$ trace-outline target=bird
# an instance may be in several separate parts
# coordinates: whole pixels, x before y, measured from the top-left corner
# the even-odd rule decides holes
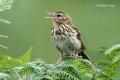
[[[86,55],[84,51],[85,51],[85,47],[81,38],[81,35],[79,30],[73,23],[71,17],[66,11],[61,10],[54,12],[50,12],[48,13],[49,15],[50,16],[46,18],[50,18],[52,22],[51,34],[51,38],[55,46],[61,54],[61,58],[62,60],[64,56],[72,56],[76,58],[81,57],[84,59],[90,60],[90,58]]]

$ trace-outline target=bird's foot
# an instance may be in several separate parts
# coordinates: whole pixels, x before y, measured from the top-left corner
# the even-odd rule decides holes
[[[75,58],[79,58],[78,54],[75,54]]]
[[[71,57],[75,58],[79,58],[78,54],[72,54]]]
[[[78,56],[78,58],[82,59],[83,57],[82,56]]]

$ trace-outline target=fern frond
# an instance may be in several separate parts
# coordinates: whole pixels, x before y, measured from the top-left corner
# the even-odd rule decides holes
[[[93,63],[91,67],[91,62],[87,60],[81,59],[72,59],[68,58],[70,59],[63,59],[65,60],[61,63],[56,65],[51,69],[47,72],[49,73],[50,71],[50,74],[56,74],[60,76],[62,72],[59,71],[68,72],[64,74],[63,75],[65,79],[66,77],[65,76],[66,74],[69,75],[75,79],[80,79],[78,80],[86,78],[85,79],[85,80],[89,80],[92,79],[92,78],[95,73],[95,67],[93,67]],[[67,78],[69,78],[68,76]]]
[[[15,67],[17,66],[13,67],[8,67],[8,69],[6,68],[7,69],[2,69],[2,71],[0,71],[1,72],[6,73],[4,74],[8,74],[10,79],[7,80],[91,80],[93,77],[95,73],[96,75],[95,70],[95,68],[91,62],[90,61],[78,58],[70,58],[68,59],[64,59],[63,62],[62,62],[58,64],[45,64],[43,61],[39,60],[34,61],[22,64],[22,65]],[[26,55],[28,56],[29,52],[31,52],[31,48],[30,50],[28,50]],[[25,58],[25,56],[21,58],[19,59],[21,60]],[[13,76],[16,75],[16,77]],[[23,61],[24,63],[24,60]]]
[[[19,58],[23,64],[24,63],[29,62],[31,59],[31,54],[33,47],[32,45],[25,53],[22,53],[24,54],[20,57]]]
[[[7,9],[10,9],[12,5],[13,1],[14,0],[0,0],[0,12],[1,12]]]
[[[30,47],[27,52],[23,54],[20,58],[15,58],[4,54],[0,56],[0,68],[12,68],[20,65],[25,63],[29,62],[31,57],[31,53],[32,47]]]
[[[113,58],[112,64],[113,63],[119,63],[120,61],[120,55],[116,56]]]
[[[105,51],[105,55],[109,57],[113,57],[117,55],[116,54],[120,52],[120,44],[118,44],[110,48]]]
[[[107,80],[116,80],[116,77],[118,76],[115,76],[120,74],[120,72],[116,72],[120,70],[119,64],[120,66],[119,62],[120,64],[120,44],[117,45],[113,46],[114,47],[108,48],[105,52],[105,56],[106,54],[107,60],[105,61],[100,61],[99,64],[101,66],[103,66],[103,69],[101,69],[103,73],[98,76],[100,78],[105,78]]]
[[[80,79],[76,77],[65,71],[64,71],[57,69],[52,69],[47,72],[47,73],[53,77],[53,78],[58,79],[60,79],[65,80],[67,77],[67,80],[73,80],[71,79],[75,80],[79,80]],[[54,77],[54,76],[55,76],[56,77]]]
[[[10,77],[9,76],[9,75],[5,73],[0,72],[0,80],[4,80]]]

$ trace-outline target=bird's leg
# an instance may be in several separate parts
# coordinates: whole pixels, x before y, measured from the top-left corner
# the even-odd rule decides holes
[[[58,65],[60,62],[62,62],[64,56],[62,51],[61,53],[61,56],[57,62]]]
[[[79,57],[78,53],[79,53],[77,49],[75,52],[75,58],[78,58]]]

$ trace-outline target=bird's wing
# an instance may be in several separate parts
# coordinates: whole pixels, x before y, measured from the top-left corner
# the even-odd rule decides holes
[[[83,57],[85,59],[90,60],[90,58],[86,55],[84,51],[85,49],[85,47],[81,38],[81,36],[80,31],[76,28],[74,27],[72,28],[76,30],[78,34],[77,35],[77,39],[80,40],[82,46],[81,47],[81,51],[80,49],[78,55]]]
[[[85,50],[85,47],[81,38],[81,35],[79,29],[75,27],[71,27],[74,29],[75,29],[78,34],[77,35],[77,39],[80,40],[82,46],[81,47],[82,50]]]

